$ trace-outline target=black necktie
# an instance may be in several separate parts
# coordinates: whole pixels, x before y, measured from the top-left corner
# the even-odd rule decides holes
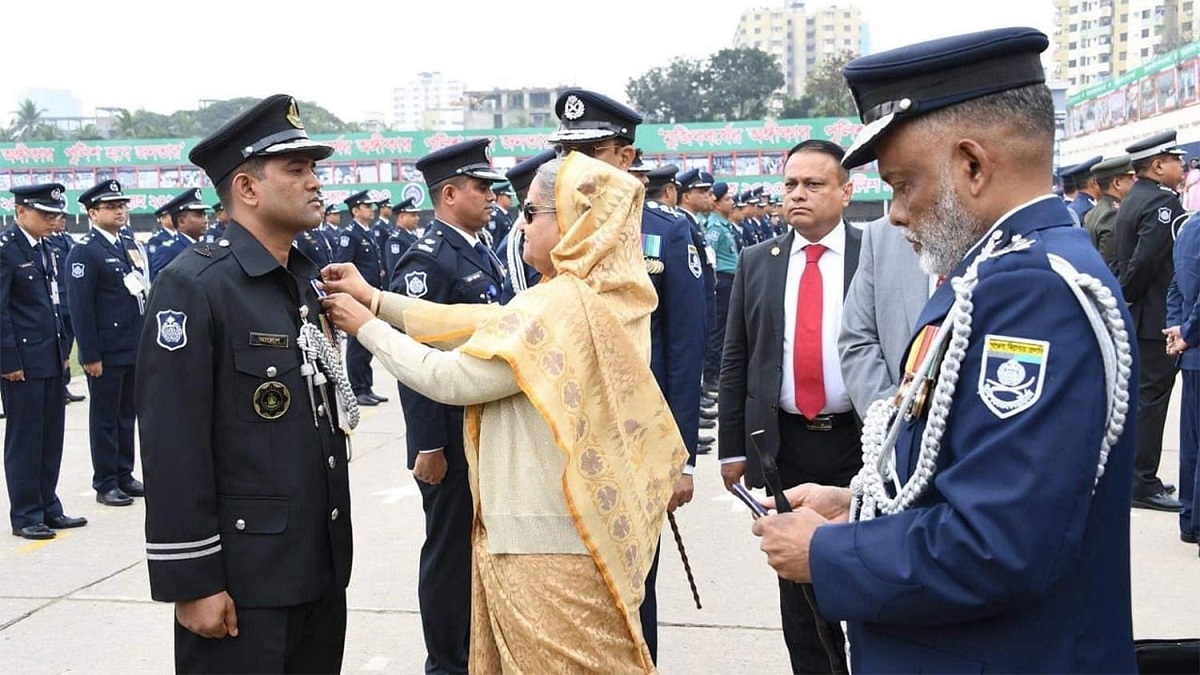
[[[42,271],[47,277],[52,277],[52,267],[48,255],[48,248],[50,247],[42,242],[37,242],[33,248],[38,256],[38,261]]]
[[[489,250],[481,241],[477,241],[474,248],[481,258],[481,261],[485,269],[494,277],[498,276],[496,268],[492,260],[492,257]]]

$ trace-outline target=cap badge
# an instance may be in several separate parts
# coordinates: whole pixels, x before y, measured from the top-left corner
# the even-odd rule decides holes
[[[119,192],[120,190],[118,183],[115,181],[111,181],[109,188],[110,192]]]
[[[194,192],[194,196],[196,200],[200,200],[202,199],[202,195],[200,189],[196,189]]]
[[[298,129],[304,129],[304,126],[300,118],[296,101],[293,97],[289,104],[288,111],[286,115],[286,120],[294,127]]]
[[[484,152],[486,160],[490,163],[492,160],[492,154],[490,142],[484,145]]]
[[[51,198],[57,201],[62,199],[62,191],[56,188],[51,191]]]
[[[585,105],[576,95],[569,95],[564,104],[563,118],[570,120],[576,120],[582,117],[585,111]]]

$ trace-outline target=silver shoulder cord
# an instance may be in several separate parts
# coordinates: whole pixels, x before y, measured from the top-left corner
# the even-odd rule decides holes
[[[514,295],[528,289],[524,272],[524,263],[520,252],[523,235],[523,230],[515,227],[510,230],[508,246],[506,252],[506,257],[508,265],[508,275],[512,284]]]
[[[310,404],[313,413],[314,425],[319,427],[319,412],[316,397],[321,396],[325,416],[329,421],[332,434],[336,432],[328,395],[325,386],[332,379],[338,415],[337,426],[348,435],[359,424],[359,411],[356,399],[350,386],[341,354],[342,332],[335,329],[332,333],[332,342],[327,338],[318,325],[309,320],[309,309],[305,304],[299,307],[301,325],[297,343],[301,350],[303,360],[301,372],[308,384]]]
[[[997,248],[1003,233],[997,231],[992,233],[980,253],[962,276],[951,280],[955,301],[943,325],[953,328],[939,331],[935,344],[929,349],[899,406],[891,399],[878,399],[869,408],[862,433],[863,467],[851,483],[852,499],[849,518],[850,522],[870,520],[880,514],[889,515],[906,510],[924,493],[935,472],[940,445],[972,330],[973,292],[978,283],[978,267],[982,262],[1031,247],[1033,242],[1016,234],[1005,247]],[[1100,445],[1093,492],[1103,474],[1110,450],[1120,438],[1129,409],[1128,390],[1132,361],[1128,332],[1118,305],[1119,300],[1099,279],[1078,271],[1062,257],[1050,254],[1048,258],[1052,269],[1064,280],[1081,307],[1094,333],[1104,364],[1107,406],[1106,429]],[[930,375],[947,340],[949,344],[941,363],[915,470],[902,485],[895,470],[895,445],[903,422],[911,418],[918,388],[915,383]],[[891,498],[884,482],[890,482],[895,495]],[[850,664],[850,644],[847,636],[847,664]]]

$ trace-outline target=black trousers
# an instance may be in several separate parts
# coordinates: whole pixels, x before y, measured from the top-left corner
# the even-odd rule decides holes
[[[239,636],[219,639],[204,638],[175,623],[175,665],[177,673],[339,673],[342,665],[347,618],[345,589],[339,589],[336,593],[320,600],[300,605],[280,608],[236,608]]]
[[[712,342],[709,338],[706,342],[703,372],[703,384],[717,386],[720,373],[720,348],[714,351]],[[715,279],[711,276],[705,276],[705,293],[706,330],[711,336],[711,328],[717,321],[717,308],[715,290]],[[704,255],[703,250],[699,255]]]
[[[716,276],[713,317],[708,326],[704,370],[704,379],[706,383],[715,383],[719,377],[729,304],[735,274],[717,272]]]
[[[466,470],[448,471],[441,485],[432,485],[417,481],[422,494],[426,526],[426,539],[421,549],[418,588],[418,596],[427,655],[425,673],[467,673],[470,624],[471,562],[471,530],[473,518],[473,503]]]
[[[73,328],[73,324],[69,314],[61,313],[66,306],[65,298],[60,308],[60,316],[63,326],[63,335],[65,342],[67,353],[69,354],[73,346],[75,334]],[[71,370],[69,364],[64,367],[63,377],[64,381],[64,387],[70,383],[72,378]]]
[[[1140,371],[1138,386],[1139,395],[1135,447],[1135,466],[1133,492],[1134,497],[1144,497],[1159,493],[1163,490],[1163,484],[1157,475],[1162,452],[1163,434],[1171,392],[1178,372],[1175,357],[1166,355],[1164,341],[1138,339]]]
[[[784,488],[808,482],[846,487],[861,467],[861,446],[859,429],[852,412],[840,417],[840,422],[828,431],[815,431],[808,429],[802,417],[781,412],[779,416],[780,436],[780,450],[777,460],[781,482]],[[814,595],[802,585],[779,578],[782,627],[794,673],[833,673],[835,662],[839,670],[845,671],[845,638],[838,622],[828,621],[819,614]]]
[[[373,385],[373,372],[371,366],[372,354],[355,337],[350,337],[347,344],[346,362],[347,368],[347,375],[353,391],[356,395],[362,395],[371,392]]]
[[[657,609],[656,582],[662,545],[660,536],[659,544],[656,550],[651,567],[647,575],[645,582],[644,600],[639,609],[639,616],[644,638],[648,646],[653,661],[657,663]]]
[[[44,523],[63,514],[62,504],[56,493],[63,451],[65,416],[65,394],[62,376],[28,379],[22,382],[0,381],[6,408],[4,451],[5,476],[10,504],[10,520],[13,528],[20,528]]]
[[[89,436],[93,469],[93,488],[98,492],[105,492],[131,483],[135,459],[134,435],[135,431],[134,383],[135,367],[131,365],[118,366],[105,364],[100,378],[87,377],[90,397],[89,404]]]

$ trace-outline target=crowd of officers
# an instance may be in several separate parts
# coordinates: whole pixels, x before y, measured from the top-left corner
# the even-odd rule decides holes
[[[1196,448],[1190,447],[1188,430],[1195,425],[1195,406],[1182,406],[1180,498],[1175,498],[1176,487],[1162,482],[1158,476],[1168,404],[1179,370],[1192,368],[1178,353],[1171,353],[1169,329],[1176,328],[1188,316],[1170,317],[1168,296],[1176,274],[1176,253],[1183,253],[1188,264],[1184,274],[1194,274],[1197,261],[1188,259],[1196,252],[1174,251],[1174,245],[1189,217],[1179,198],[1187,170],[1183,150],[1176,145],[1176,131],[1166,131],[1138,141],[1110,157],[1097,156],[1059,170],[1063,195],[1074,220],[1088,231],[1094,246],[1119,281],[1134,319],[1140,359],[1133,507],[1181,513],[1181,536],[1185,542],[1195,543],[1195,534],[1190,523]]]

